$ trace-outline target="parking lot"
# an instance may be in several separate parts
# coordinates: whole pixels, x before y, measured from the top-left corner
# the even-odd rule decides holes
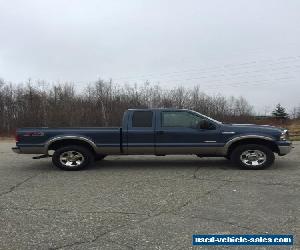
[[[293,152],[285,157],[277,158],[276,163],[270,169],[259,171],[247,171],[238,169],[222,158],[199,158],[195,156],[170,156],[166,157],[144,156],[112,156],[86,170],[77,172],[65,172],[53,167],[50,159],[32,160],[30,155],[17,155],[10,151],[13,141],[1,141],[0,146],[0,249],[190,249],[202,249],[191,245],[193,234],[293,234],[296,242],[292,249],[300,249],[299,239],[300,197],[300,142],[296,143]],[[287,247],[257,247],[257,249],[291,249]]]

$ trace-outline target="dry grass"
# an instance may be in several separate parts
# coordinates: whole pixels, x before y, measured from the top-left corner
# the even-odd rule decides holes
[[[289,130],[290,138],[291,140],[296,141],[300,141],[300,119],[297,119],[284,121],[273,119],[267,119],[263,120],[258,120],[254,121],[254,123],[259,124],[268,125],[272,125],[278,127],[285,128]]]
[[[290,134],[290,138],[293,140],[300,140],[300,122],[299,120],[295,122],[288,126],[287,127],[289,130]]]
[[[0,137],[0,142],[5,141],[13,141],[16,139],[13,137]]]

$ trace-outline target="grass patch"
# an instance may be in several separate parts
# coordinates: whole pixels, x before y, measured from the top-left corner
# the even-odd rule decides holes
[[[290,137],[290,140],[293,141],[300,141],[300,136],[293,136],[295,137]]]
[[[300,139],[300,121],[298,120],[293,121],[291,124],[290,123],[287,127],[287,128],[289,131],[290,135],[290,139],[294,141],[299,141]]]

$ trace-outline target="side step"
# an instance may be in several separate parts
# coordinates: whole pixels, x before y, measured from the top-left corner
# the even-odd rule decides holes
[[[43,155],[32,157],[32,159],[39,159],[51,157],[51,155],[45,154]]]

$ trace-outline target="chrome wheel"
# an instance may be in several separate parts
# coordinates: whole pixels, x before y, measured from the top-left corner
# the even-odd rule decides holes
[[[246,150],[248,151],[244,151],[240,156],[240,159],[245,165],[250,166],[256,167],[261,165],[265,163],[267,159],[267,158],[266,154],[262,151],[258,150]]]
[[[83,163],[85,159],[83,155],[79,152],[75,151],[66,151],[61,154],[59,158],[60,159],[60,163],[64,165],[64,166],[71,167],[77,167]]]

